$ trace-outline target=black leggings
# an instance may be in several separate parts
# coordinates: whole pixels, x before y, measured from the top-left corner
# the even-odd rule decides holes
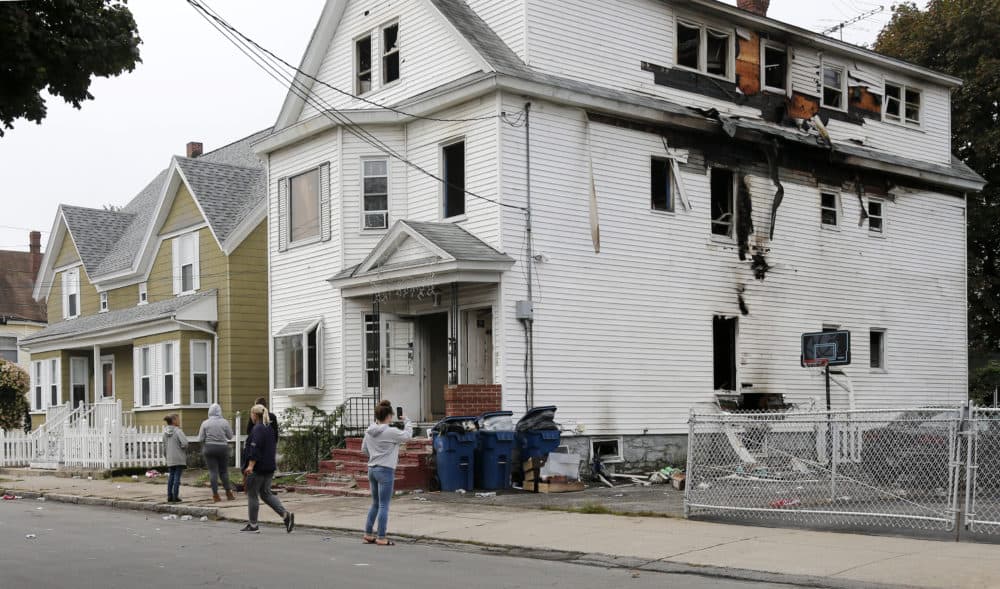
[[[203,448],[203,456],[209,470],[211,487],[214,495],[218,494],[218,482],[221,475],[224,490],[230,491],[231,487],[229,476],[229,450],[228,445],[216,444],[205,444]]]

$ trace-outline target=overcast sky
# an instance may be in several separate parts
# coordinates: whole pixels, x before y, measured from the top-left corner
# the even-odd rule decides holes
[[[49,114],[41,125],[20,121],[0,139],[0,203],[0,249],[26,249],[29,229],[43,230],[43,248],[59,202],[96,208],[106,204],[124,204],[167,164],[171,155],[182,154],[187,141],[202,141],[208,151],[273,124],[286,91],[260,70],[209,26],[184,0],[130,0],[129,5],[135,15],[143,43],[140,48],[143,62],[131,73],[116,78],[95,80],[90,91],[96,98],[77,110],[56,99],[48,99]],[[292,63],[299,62],[325,0],[206,0],[208,4],[251,37]],[[868,0],[771,0],[770,16],[817,32],[879,6],[879,2]],[[870,44],[890,17],[889,0],[882,13],[844,30],[844,40],[860,44]]]

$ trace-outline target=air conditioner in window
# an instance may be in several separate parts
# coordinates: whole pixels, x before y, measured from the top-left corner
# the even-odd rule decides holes
[[[381,229],[387,227],[387,212],[381,212],[379,213],[365,213],[364,217],[365,229]]]

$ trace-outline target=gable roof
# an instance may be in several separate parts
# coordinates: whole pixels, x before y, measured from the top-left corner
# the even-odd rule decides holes
[[[497,72],[510,74],[524,71],[527,67],[520,58],[478,14],[463,0],[429,0],[432,4],[465,39],[478,54]]]
[[[98,272],[102,262],[112,250],[134,220],[137,215],[130,213],[65,205],[59,205],[62,216],[86,271],[90,276]]]
[[[175,161],[192,195],[198,203],[220,244],[224,243],[234,228],[242,221],[248,217],[255,207],[266,199],[265,173],[262,168],[249,168],[188,158],[176,157]]]
[[[36,274],[32,271],[32,254],[27,252],[0,250],[0,319],[38,322],[43,323],[47,322],[47,308],[45,302],[36,302],[31,295]]]

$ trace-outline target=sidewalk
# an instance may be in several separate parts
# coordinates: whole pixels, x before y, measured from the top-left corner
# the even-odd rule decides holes
[[[979,544],[730,525],[667,518],[571,513],[443,501],[434,493],[398,497],[394,500],[390,522],[390,534],[424,540],[469,543],[532,551],[571,553],[578,559],[656,570],[682,566],[739,577],[754,577],[755,573],[790,575],[793,582],[836,587],[850,583],[973,588],[1000,587],[1000,545]],[[232,521],[246,520],[245,498],[212,505],[208,489],[183,487],[181,493],[186,502],[178,507],[163,502],[163,485],[95,480],[65,479],[43,476],[13,481],[0,479],[0,486],[29,498],[40,494],[53,500],[209,515]],[[323,497],[280,493],[281,500],[296,513],[297,524],[360,533],[369,503],[367,498]],[[262,509],[262,521],[278,523],[278,519],[269,509]]]

